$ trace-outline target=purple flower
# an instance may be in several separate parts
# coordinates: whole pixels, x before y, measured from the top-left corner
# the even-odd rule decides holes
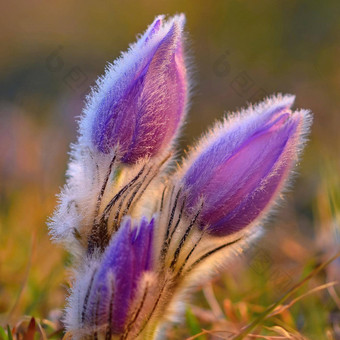
[[[138,288],[138,283],[144,272],[151,270],[153,264],[152,253],[154,222],[153,218],[150,222],[143,218],[139,226],[131,227],[131,219],[126,219],[120,229],[114,237],[105,252],[97,270],[92,274],[93,278],[88,288],[88,295],[84,302],[83,309],[83,322],[85,327],[96,329],[104,327],[103,331],[113,334],[119,334],[123,332],[127,324],[130,308]]]
[[[135,163],[138,159],[148,156],[154,156],[169,148],[184,118],[188,99],[188,90],[186,70],[183,52],[183,28],[185,20],[184,15],[176,16],[164,23],[164,17],[159,15],[138,42],[131,46],[129,51],[108,68],[106,74],[98,82],[98,86],[91,96],[80,128],[82,135],[81,140],[86,144],[90,139],[94,147],[102,153],[108,153],[119,145],[120,161],[130,164]]]
[[[186,193],[186,205],[188,213],[197,208],[199,203],[203,199],[203,205],[200,217],[201,223],[209,228],[210,233],[219,236],[228,235],[243,229],[265,213],[275,200],[296,160],[303,141],[303,136],[311,121],[309,113],[305,111],[292,112],[290,108],[294,100],[293,96],[277,96],[258,106],[247,110],[216,127],[212,132],[197,148],[184,167],[185,173],[181,181]]]
[[[76,258],[75,277],[68,300],[64,322],[67,330],[73,339],[152,339],[159,336],[162,324],[181,310],[185,295],[193,285],[209,279],[233,253],[244,248],[257,232],[259,222],[274,204],[300,154],[312,118],[308,111],[291,111],[295,97],[278,95],[254,107],[249,108],[216,125],[189,155],[183,166],[170,176],[167,162],[175,138],[185,117],[188,100],[188,82],[183,50],[183,37],[184,15],[178,15],[165,22],[163,16],[158,17],[134,45],[108,68],[104,76],[100,78],[88,99],[80,125],[80,135],[77,143],[72,146],[67,182],[59,197],[59,206],[50,222],[51,232],[54,238],[65,243]],[[143,218],[136,224],[130,216],[154,216],[150,220]]]

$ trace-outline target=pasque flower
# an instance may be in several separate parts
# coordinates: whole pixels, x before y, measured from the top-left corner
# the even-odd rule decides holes
[[[306,111],[290,111],[294,100],[292,95],[282,97],[274,97],[258,106],[252,107],[218,124],[188,158],[184,166],[182,183],[184,188],[183,192],[186,196],[186,210],[191,210],[196,208],[202,198],[203,204],[200,220],[202,224],[207,226],[210,233],[214,235],[227,235],[238,231],[254,222],[266,212],[271,207],[285,183],[290,171],[295,164],[304,140],[304,136],[310,125],[310,114]]]
[[[188,79],[183,50],[183,35],[184,15],[179,15],[165,21],[163,16],[159,16],[128,52],[107,69],[88,98],[80,125],[78,142],[72,146],[67,182],[59,198],[59,205],[49,225],[53,238],[64,243],[75,258],[75,278],[71,289],[65,317],[65,324],[72,337],[78,339],[151,339],[158,335],[163,323],[179,312],[187,294],[195,283],[207,280],[234,255],[242,252],[257,235],[263,220],[278,199],[298,160],[311,124],[311,114],[305,110],[293,111],[294,96],[272,96],[262,103],[232,115],[216,125],[188,154],[175,171],[172,167],[173,142],[184,120],[188,99]]]
[[[133,308],[145,280],[145,276],[153,267],[153,244],[154,220],[148,221],[144,217],[138,225],[133,225],[131,219],[126,219],[100,259],[94,259],[79,270],[77,283],[74,287],[70,299],[70,306],[67,312],[67,320],[69,327],[78,330],[79,337],[96,334],[104,334],[108,339],[117,334],[123,335],[128,328],[129,322],[133,321]]]
[[[184,15],[179,15],[164,23],[164,18],[160,16],[156,18],[154,22],[136,44],[132,45],[129,51],[108,68],[106,73],[98,82],[98,86],[90,97],[80,129],[85,144],[90,142],[94,148],[103,153],[108,153],[115,147],[119,146],[120,158],[122,162],[131,164],[146,156],[153,156],[158,154],[169,147],[179,128],[185,114],[188,96],[187,78],[183,52],[183,37]]]

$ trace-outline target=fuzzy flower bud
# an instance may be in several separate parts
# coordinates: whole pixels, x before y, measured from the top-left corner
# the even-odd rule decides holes
[[[164,16],[159,16],[136,43],[113,64],[109,66],[105,74],[97,83],[97,87],[90,96],[80,128],[81,135],[80,142],[84,144],[88,144],[96,150],[107,155],[118,146],[120,159],[123,163],[132,164],[147,156],[154,156],[169,148],[184,118],[188,99],[188,90],[186,70],[183,52],[183,28],[185,20],[184,15],[178,15],[164,23]]]
[[[102,257],[98,262],[94,261],[85,271],[80,273],[70,299],[67,318],[70,322],[69,329],[77,334],[82,328],[86,335],[105,334],[108,340],[115,334],[123,334],[127,329],[128,324],[132,316],[132,310],[143,274],[151,270],[153,265],[152,252],[154,225],[153,219],[149,222],[144,218],[139,225],[132,227],[131,219],[126,219],[120,229],[110,243]]]
[[[216,126],[211,133],[199,145],[184,167],[185,173],[182,180],[186,193],[186,206],[189,211],[196,208],[199,201],[203,199],[203,206],[201,214],[201,224],[208,226],[209,233],[219,236],[229,235],[242,229],[251,224],[268,211],[277,197],[287,179],[290,171],[295,163],[304,140],[304,135],[308,130],[311,120],[310,114],[306,111],[298,111],[292,112],[290,108],[294,100],[293,96],[278,96],[247,110]]]
[[[145,191],[151,180],[170,156],[174,140],[184,120],[188,101],[188,83],[183,48],[183,29],[185,21],[184,15],[177,15],[165,21],[163,16],[158,16],[145,32],[130,49],[112,64],[108,66],[105,74],[97,80],[97,85],[89,96],[79,126],[79,137],[77,143],[72,145],[71,156],[67,172],[67,182],[59,197],[59,204],[50,222],[50,229],[54,239],[65,243],[72,253],[79,255],[99,247],[104,249],[110,239],[111,231],[116,231],[123,216],[118,216],[116,209],[122,212],[132,214],[138,200]],[[115,223],[115,227],[108,227],[111,222]],[[132,196],[126,200],[126,195]]]

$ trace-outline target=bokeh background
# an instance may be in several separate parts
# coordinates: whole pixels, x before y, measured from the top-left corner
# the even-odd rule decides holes
[[[201,334],[198,339],[224,338],[249,323],[300,280],[339,249],[340,195],[340,137],[340,94],[340,8],[338,0],[244,1],[219,0],[211,1],[166,1],[160,0],[138,1],[78,1],[74,0],[44,1],[1,1],[0,8],[0,272],[0,325],[17,325],[28,315],[38,318],[51,332],[55,331],[69,283],[70,258],[61,248],[51,243],[45,222],[56,204],[55,195],[63,184],[69,145],[76,137],[76,118],[81,113],[84,97],[98,75],[102,74],[106,63],[113,60],[134,41],[137,33],[143,32],[157,14],[185,13],[187,17],[188,44],[193,63],[195,91],[189,116],[180,147],[185,148],[215,121],[223,115],[277,92],[297,94],[296,108],[309,108],[314,114],[314,122],[309,144],[299,167],[293,191],[287,194],[285,202],[274,218],[266,224],[267,234],[243,258],[235,260],[224,275],[206,287],[199,287],[187,310],[182,324],[172,326],[167,330],[169,339],[184,339],[203,330],[223,330],[225,333]],[[286,338],[292,334],[310,339],[340,339],[340,305],[339,290],[333,281],[340,280],[340,261],[336,260],[312,278],[280,306],[284,309],[264,321],[251,333]]]

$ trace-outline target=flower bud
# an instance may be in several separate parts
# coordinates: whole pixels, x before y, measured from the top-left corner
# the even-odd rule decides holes
[[[245,111],[218,125],[205,140],[201,142],[184,166],[184,173],[182,183],[186,193],[186,208],[188,212],[196,208],[200,200],[204,201],[200,217],[201,224],[207,226],[211,234],[218,236],[228,235],[244,228],[263,216],[273,204],[284,184],[293,166],[296,162],[304,140],[304,135],[308,130],[311,120],[310,114],[306,111],[291,112],[290,108],[295,100],[292,96],[278,96]]]
[[[131,219],[126,219],[120,229],[116,234],[111,241],[99,263],[93,265],[84,273],[79,276],[70,298],[70,304],[68,308],[68,320],[74,320],[74,315],[78,315],[79,319],[75,323],[75,325],[68,325],[71,330],[84,328],[87,335],[98,333],[105,334],[109,339],[114,334],[120,334],[124,332],[131,316],[131,309],[138,287],[139,281],[144,273],[151,270],[153,262],[152,257],[152,249],[154,222],[153,218],[150,222],[143,218],[139,226],[131,227]],[[78,306],[71,303],[79,300],[83,300]],[[84,289],[83,282],[88,286]]]
[[[162,16],[157,17],[154,22],[140,39],[119,59],[107,69],[106,73],[97,83],[97,88],[91,94],[80,128],[81,136],[80,141],[85,144],[91,141],[92,147],[102,153],[110,153],[113,149],[118,147],[120,159],[123,163],[133,164],[141,158],[157,155],[169,148],[184,118],[188,99],[188,90],[186,70],[183,52],[183,28],[185,19],[183,15],[174,17],[164,24]]]

